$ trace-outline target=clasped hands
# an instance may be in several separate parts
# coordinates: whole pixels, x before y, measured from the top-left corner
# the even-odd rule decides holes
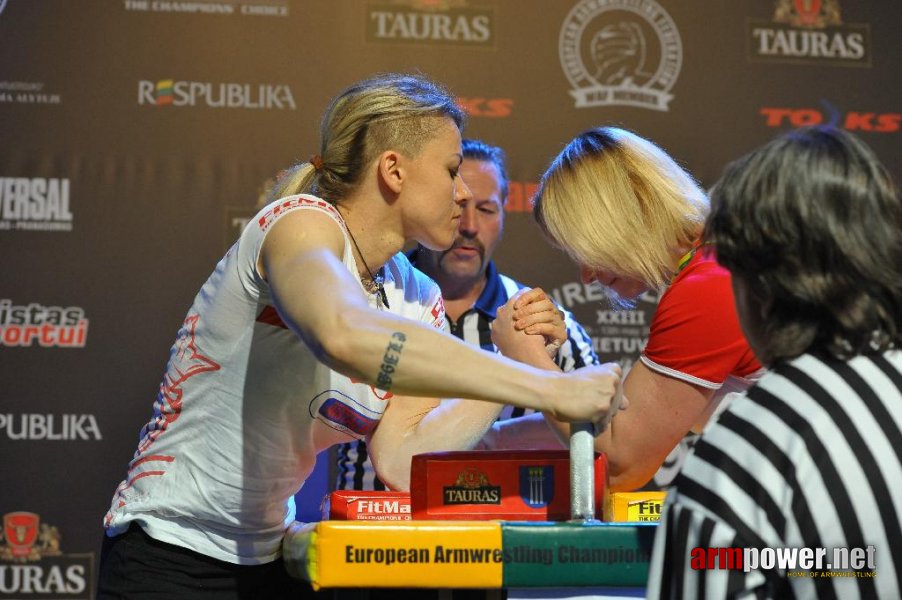
[[[519,291],[497,310],[496,318],[492,325],[492,341],[505,356],[540,368],[557,369],[554,359],[568,336],[563,312],[541,288],[524,288]],[[596,436],[606,429],[612,417],[620,410],[627,408],[628,400],[622,395],[621,368],[616,363],[607,363],[586,373],[605,389],[596,390],[609,398],[609,405],[605,415],[594,421]]]

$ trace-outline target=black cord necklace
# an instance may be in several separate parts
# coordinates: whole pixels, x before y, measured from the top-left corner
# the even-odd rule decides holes
[[[386,309],[390,309],[383,283],[383,276],[381,267],[378,275],[374,275],[368,266],[358,245],[347,224],[345,223],[348,234],[370,278],[369,282],[361,281],[369,293],[378,293],[380,298]]]

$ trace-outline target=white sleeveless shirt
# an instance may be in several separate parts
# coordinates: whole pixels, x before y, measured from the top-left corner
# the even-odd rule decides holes
[[[313,210],[330,215],[341,228],[345,238],[343,263],[358,281],[358,271],[342,218],[333,206],[314,196],[300,195],[281,199],[260,210],[199,291],[177,336],[150,421],[142,429],[138,447],[125,479],[118,487],[104,522],[109,537],[124,532],[134,520],[153,537],[234,564],[261,564],[278,558],[282,535],[295,516],[294,496],[313,469],[318,452],[336,443],[363,438],[378,425],[389,393],[355,382],[320,363],[303,341],[283,324],[274,307],[270,289],[256,267],[264,237],[275,222],[290,211]],[[446,325],[439,286],[414,268],[401,252],[385,263],[385,285],[390,312],[442,328]],[[378,306],[376,295],[369,296],[370,306]]]

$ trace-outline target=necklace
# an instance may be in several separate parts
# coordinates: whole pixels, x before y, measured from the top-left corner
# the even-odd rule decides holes
[[[348,226],[345,224],[349,236],[369,276],[369,281],[366,281],[361,278],[361,282],[368,293],[373,294],[378,293],[385,308],[389,310],[389,305],[383,283],[383,270],[381,267],[378,274],[374,275],[368,266],[357,243]]]

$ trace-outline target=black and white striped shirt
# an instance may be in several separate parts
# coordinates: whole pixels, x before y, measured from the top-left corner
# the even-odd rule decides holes
[[[486,271],[486,285],[473,307],[463,314],[456,323],[448,319],[451,333],[466,342],[493,353],[498,351],[491,340],[491,324],[496,317],[496,310],[506,303],[509,298],[525,286],[498,272],[493,262],[489,262]],[[337,466],[336,489],[383,490],[385,486],[376,477],[364,442],[353,442],[340,445],[337,451]],[[570,371],[589,365],[601,364],[593,349],[591,338],[569,311],[564,310],[567,340],[558,351],[556,362],[563,371]],[[521,416],[533,411],[506,405],[498,420]],[[416,252],[408,256],[416,267]]]
[[[893,351],[872,357],[859,356],[847,362],[804,355],[774,368],[705,430],[670,491],[656,538],[648,589],[648,598],[871,598],[902,599],[902,351]],[[875,568],[870,576],[836,574],[836,566],[824,577],[808,571],[711,569],[693,570],[691,558],[695,548],[827,548],[827,563],[833,556],[833,548],[868,548],[875,547]]]

